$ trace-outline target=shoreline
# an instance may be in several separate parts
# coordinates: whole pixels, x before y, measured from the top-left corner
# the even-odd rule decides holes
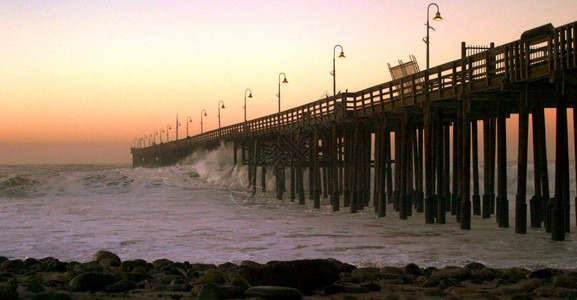
[[[439,299],[443,298],[462,299],[577,299],[577,270],[545,268],[533,270],[515,267],[500,269],[487,267],[480,263],[472,263],[462,266],[441,266],[424,268],[412,263],[399,267],[358,267],[332,259],[309,259],[282,261],[271,261],[264,264],[246,260],[240,263],[208,264],[202,263],[176,262],[166,259],[158,259],[151,262],[139,259],[122,261],[116,254],[102,250],[94,254],[90,262],[64,262],[52,257],[45,258],[9,259],[0,256],[0,299],[254,299]]]

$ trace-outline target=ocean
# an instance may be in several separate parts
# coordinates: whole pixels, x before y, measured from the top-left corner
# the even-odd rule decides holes
[[[333,258],[359,266],[402,266],[408,263],[415,263],[422,267],[433,266],[439,267],[479,262],[491,267],[560,268],[577,268],[577,247],[574,209],[572,200],[571,231],[563,242],[554,242],[544,229],[528,228],[528,234],[514,234],[514,203],[516,187],[516,165],[512,161],[508,168],[508,180],[511,228],[498,228],[495,218],[483,219],[479,216],[472,216],[472,230],[461,230],[454,216],[447,215],[447,224],[425,224],[423,214],[418,213],[402,221],[389,205],[386,218],[378,218],[371,207],[352,215],[347,208],[332,213],[329,199],[322,199],[321,209],[314,209],[310,200],[302,207],[285,196],[283,200],[275,199],[273,177],[269,178],[267,192],[258,191],[254,196],[248,186],[247,167],[234,168],[231,151],[225,146],[218,150],[195,154],[180,165],[160,168],[133,168],[129,165],[20,165],[0,166],[0,255],[13,259],[55,257],[65,261],[89,261],[94,253],[102,249],[116,253],[123,260],[140,258],[150,261],[161,258],[173,260],[216,264],[249,260],[263,263],[274,260],[290,260],[312,258]],[[571,198],[575,196],[575,173],[571,165]],[[532,170],[530,166],[528,196],[532,195]],[[554,165],[550,163],[551,191]]]

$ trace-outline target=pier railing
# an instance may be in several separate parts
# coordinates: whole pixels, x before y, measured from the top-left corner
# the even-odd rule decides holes
[[[465,94],[502,88],[504,84],[521,82],[548,78],[552,72],[577,68],[577,40],[576,35],[577,21],[554,29],[551,25],[539,27],[525,32],[521,39],[425,70],[353,93],[342,93],[277,113],[214,130],[195,136],[168,143],[177,148],[192,144],[212,143],[222,140],[236,140],[251,136],[274,135],[286,129],[296,126],[309,126],[317,123],[338,122],[347,118],[364,117],[386,112],[401,112],[410,106],[421,107],[428,101],[458,99]]]

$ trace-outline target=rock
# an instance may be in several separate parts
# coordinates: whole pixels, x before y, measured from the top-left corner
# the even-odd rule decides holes
[[[137,283],[133,281],[127,280],[121,280],[117,282],[106,286],[105,290],[109,293],[119,293],[124,292],[138,288],[137,287]]]
[[[240,262],[239,267],[262,267],[263,265],[257,262],[252,261],[248,260],[245,260]]]
[[[18,283],[16,279],[12,279],[4,282],[0,282],[0,300],[9,300],[18,299],[18,295],[17,291],[18,287]],[[4,263],[5,263],[9,261],[5,261]]]
[[[218,270],[214,269],[209,269],[211,270],[206,270],[206,272],[196,280],[195,284],[202,284],[211,283],[222,284],[226,283],[224,278],[225,274],[222,272]]]
[[[444,291],[439,288],[428,288],[423,291],[422,295],[428,297],[443,297],[447,294]]]
[[[577,281],[574,279],[566,275],[561,274],[554,277],[552,283],[554,286],[559,287],[571,289],[577,289]]]
[[[113,275],[109,274],[99,273],[83,273],[73,278],[70,282],[70,288],[74,291],[103,291],[107,285],[113,284],[115,281]]]
[[[249,282],[252,286],[282,286],[295,288],[306,294],[310,293],[316,289],[322,288],[331,284],[339,279],[341,268],[338,266],[339,262],[334,260],[320,259],[303,259],[305,260],[286,261],[282,262],[276,261],[272,261],[261,267],[244,267],[237,270],[238,274]]]
[[[505,269],[500,277],[511,281],[517,282],[519,281],[527,278],[527,276],[530,272],[529,270],[522,268],[511,268],[509,269]]]
[[[361,282],[367,281],[374,280],[379,278],[379,273],[380,269],[379,268],[371,267],[362,267],[360,268],[354,269],[350,274],[352,278],[359,280]]]
[[[225,263],[224,263],[217,266],[217,269],[221,271],[226,273],[237,269],[239,268],[239,266],[233,263],[229,262]]]
[[[542,280],[536,278],[524,280],[515,284],[501,287],[496,290],[498,294],[508,295],[512,295],[520,293],[528,293],[533,291],[542,286]]]
[[[136,273],[118,271],[114,273],[114,276],[116,280],[127,280],[132,281],[137,283],[145,280],[149,279],[149,276],[143,273]]]
[[[471,277],[469,277],[473,280],[490,281],[494,280],[497,276],[494,270],[491,268],[483,267],[485,268],[477,269],[472,269],[471,272]]]
[[[422,272],[419,266],[413,263],[410,263],[406,265],[404,269],[405,274],[410,275],[416,276],[420,276],[422,273]]]
[[[35,267],[40,264],[40,261],[36,259],[32,258],[26,258],[24,261],[24,267],[28,269],[32,269],[30,268]]]
[[[528,274],[527,273],[527,278],[532,279],[532,278],[545,279],[550,279],[554,276],[553,275],[557,273],[557,271],[553,269],[549,268],[543,268],[545,269],[541,269],[533,271]]]
[[[163,267],[170,265],[174,264],[173,263],[171,260],[165,259],[159,259],[154,261],[153,260],[152,265],[157,269],[161,269]]]
[[[332,295],[340,293],[345,293],[346,291],[345,287],[341,284],[333,283],[326,287],[325,286],[324,293],[326,295]]]
[[[116,266],[120,266],[121,264],[121,259],[115,254],[111,252],[103,250],[100,250],[94,254],[92,258],[92,262],[98,262],[98,264],[101,260],[108,259],[112,260],[110,265]]]
[[[154,268],[154,266],[144,260],[140,259],[135,259],[137,260],[123,261],[121,264],[121,269],[126,272],[131,272],[135,270],[135,269],[139,269],[140,274],[141,273],[145,273],[146,271]]]
[[[431,278],[443,279],[446,278],[452,278],[457,279],[462,281],[467,280],[470,278],[471,274],[471,270],[467,269],[469,268],[447,268],[439,270],[436,271],[432,273]]]
[[[249,298],[252,297],[256,297],[260,299],[283,300],[299,300],[303,298],[302,293],[298,290],[294,288],[277,286],[255,286],[248,289],[244,292],[245,297]]]
[[[475,262],[473,262],[468,264],[464,267],[466,268],[472,271],[472,270],[476,270],[485,268],[485,265],[481,263]]]
[[[44,292],[37,294],[32,297],[31,300],[72,300],[71,296],[65,293],[53,292]]]
[[[7,270],[14,271],[19,270],[24,268],[24,263],[23,261],[19,259],[14,259],[16,260],[7,260],[1,263],[0,266],[0,270]]]
[[[36,278],[31,278],[33,279],[30,279],[26,287],[26,291],[29,291],[35,293],[40,293],[44,291],[45,289],[42,284],[40,280]]]
[[[370,290],[371,291],[380,291],[381,289],[381,285],[375,282],[370,282],[366,283],[361,285],[361,286],[366,288]]]

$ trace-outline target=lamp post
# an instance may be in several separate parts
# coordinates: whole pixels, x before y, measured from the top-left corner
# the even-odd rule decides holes
[[[432,19],[435,21],[442,21],[443,19],[440,14],[438,5],[435,3],[430,3],[427,8],[427,21],[426,25],[427,29],[427,35],[424,41],[426,44],[426,69],[429,69],[429,46],[430,42],[429,35],[429,30],[430,28],[434,30],[436,30],[429,25],[429,10],[432,5],[434,5],[437,9],[436,16]]]
[[[156,144],[156,136],[159,135],[157,131],[155,131],[154,134],[154,144]]]
[[[187,119],[186,132],[187,130],[187,139],[189,136],[189,123],[192,123],[192,120],[190,116],[188,116]]]
[[[221,120],[220,109],[223,108],[224,110],[225,106],[223,101],[219,101],[218,104],[218,122],[219,130],[221,127]],[[222,102],[222,107],[221,105]]]
[[[160,131],[159,135],[160,143],[161,144],[163,143],[162,139],[162,135],[164,132],[164,128],[161,128]]]
[[[203,132],[203,113],[204,111],[204,116],[207,116],[206,110],[204,109],[202,109],[201,112],[201,123],[200,121],[201,129],[201,135]]]
[[[246,100],[247,96],[246,93],[249,92],[248,98],[253,98],[251,89],[247,89],[245,90],[244,101],[244,107],[243,105],[244,111],[244,120],[245,124],[247,120],[246,113]]]
[[[278,111],[280,115],[281,109],[281,88],[280,90],[281,82],[281,76],[282,74],[284,78],[282,82],[284,84],[288,83],[287,78],[286,80],[286,75],[284,72],[280,72],[282,73],[279,73],[278,87],[278,95],[277,93],[278,101]]]
[[[337,47],[340,47],[341,51],[339,56],[337,57],[341,59],[345,59],[346,58],[343,51],[343,47],[340,45],[335,45],[333,51],[333,70],[331,74],[333,78],[333,96],[336,95],[336,78],[335,59],[335,52]]]
[[[150,134],[149,137],[149,146],[153,146],[151,145],[155,144],[155,136],[152,135],[154,134]],[[151,139],[154,137],[154,140]]]
[[[171,128],[171,126],[169,125],[167,125],[167,131],[166,129],[167,138],[167,142],[171,141],[169,139],[169,131]]]

